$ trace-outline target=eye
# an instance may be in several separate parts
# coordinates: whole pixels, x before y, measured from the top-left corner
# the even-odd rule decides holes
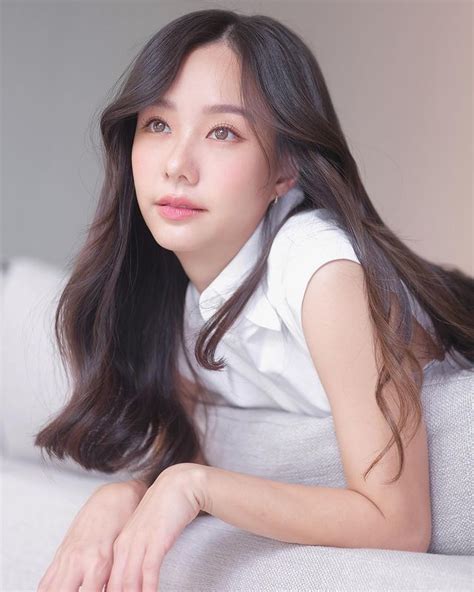
[[[168,125],[167,123],[162,120],[155,118],[149,118],[151,119],[147,120],[145,124],[143,124],[143,129],[145,129],[149,128],[150,125],[157,122],[158,123],[162,123],[166,125]],[[152,133],[154,133],[153,131]]]
[[[240,138],[240,136],[234,128],[230,125],[226,123],[222,123],[211,129],[209,133],[216,131],[227,130],[229,131],[238,138]],[[148,129],[151,125],[151,129],[155,129],[152,124],[156,123],[159,124],[164,124],[165,126],[169,126],[164,120],[154,117],[148,120],[143,125],[143,129]],[[162,133],[159,131],[152,131],[151,133],[156,134]],[[222,139],[221,137],[216,139]]]
[[[226,130],[231,131],[229,132],[237,137],[240,137],[237,133],[231,126],[223,124],[219,124],[219,125],[213,128],[209,133],[213,132],[218,129],[219,133],[221,130]],[[226,137],[227,139],[227,134]],[[221,139],[223,138],[218,138]]]

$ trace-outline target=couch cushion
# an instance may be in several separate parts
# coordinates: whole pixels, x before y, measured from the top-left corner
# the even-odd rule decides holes
[[[33,446],[33,435],[53,412],[58,410],[65,400],[67,393],[67,385],[64,372],[53,344],[53,316],[59,293],[65,282],[65,275],[55,266],[26,257],[15,257],[10,260],[7,272],[3,275],[2,326],[2,356],[3,368],[1,432],[2,432],[2,453],[18,458],[40,460],[40,450]]]
[[[40,448],[34,446],[34,435],[56,414],[66,401],[69,394],[69,387],[63,367],[60,361],[53,330],[54,316],[59,298],[69,275],[53,264],[27,257],[14,257],[4,262],[2,277],[2,305],[1,350],[3,369],[2,394],[0,425],[0,453],[7,457],[44,463]],[[62,460],[54,459],[56,467],[81,473],[88,472],[70,458]],[[111,476],[104,475],[104,480],[117,480],[130,475],[126,470]]]

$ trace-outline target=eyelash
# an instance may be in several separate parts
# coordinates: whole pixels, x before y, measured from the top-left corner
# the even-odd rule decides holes
[[[212,128],[209,132],[210,133],[218,129],[228,129],[239,138],[241,138],[240,134],[236,130],[233,126],[225,122],[219,124]],[[170,125],[164,120],[156,117],[152,117],[146,121],[143,125],[143,129],[148,128],[151,123],[156,122],[160,122],[166,125]],[[226,140],[219,140],[223,142],[226,142]],[[156,132],[151,132],[154,133]]]

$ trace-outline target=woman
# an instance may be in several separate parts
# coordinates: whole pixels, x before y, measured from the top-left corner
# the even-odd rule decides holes
[[[108,592],[127,586],[156,591],[162,559],[185,527],[203,511],[262,536],[304,544],[427,550],[431,527],[427,446],[420,399],[424,369],[447,354],[466,366],[474,361],[472,309],[474,280],[455,269],[447,270],[416,255],[384,224],[366,193],[343,134],[319,66],[309,49],[291,30],[268,16],[243,16],[223,9],[188,13],[165,26],[144,46],[100,122],[105,154],[105,178],[95,218],[58,305],[56,331],[59,347],[73,381],[72,396],[59,415],[36,435],[35,444],[60,459],[67,455],[85,467],[111,473],[128,468],[136,479],[99,488],[80,511],[39,585],[39,590],[96,590],[107,584]],[[349,488],[335,489],[286,484],[206,466],[193,416],[196,402],[218,404],[218,396],[242,406],[269,406],[333,416]],[[382,451],[367,468],[367,461],[379,447]],[[218,345],[227,358],[213,359]],[[231,348],[227,336],[237,338],[237,347]],[[409,437],[403,428],[413,423]]]

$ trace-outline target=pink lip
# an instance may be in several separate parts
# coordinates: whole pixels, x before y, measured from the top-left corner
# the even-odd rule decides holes
[[[155,202],[159,205],[170,205],[175,208],[183,206],[194,209],[200,210],[204,209],[200,205],[192,201],[185,196],[164,195]]]
[[[160,214],[164,217],[170,219],[177,220],[186,219],[200,214],[205,210],[197,209],[191,209],[179,207],[173,207],[170,205],[161,205],[157,204]]]

